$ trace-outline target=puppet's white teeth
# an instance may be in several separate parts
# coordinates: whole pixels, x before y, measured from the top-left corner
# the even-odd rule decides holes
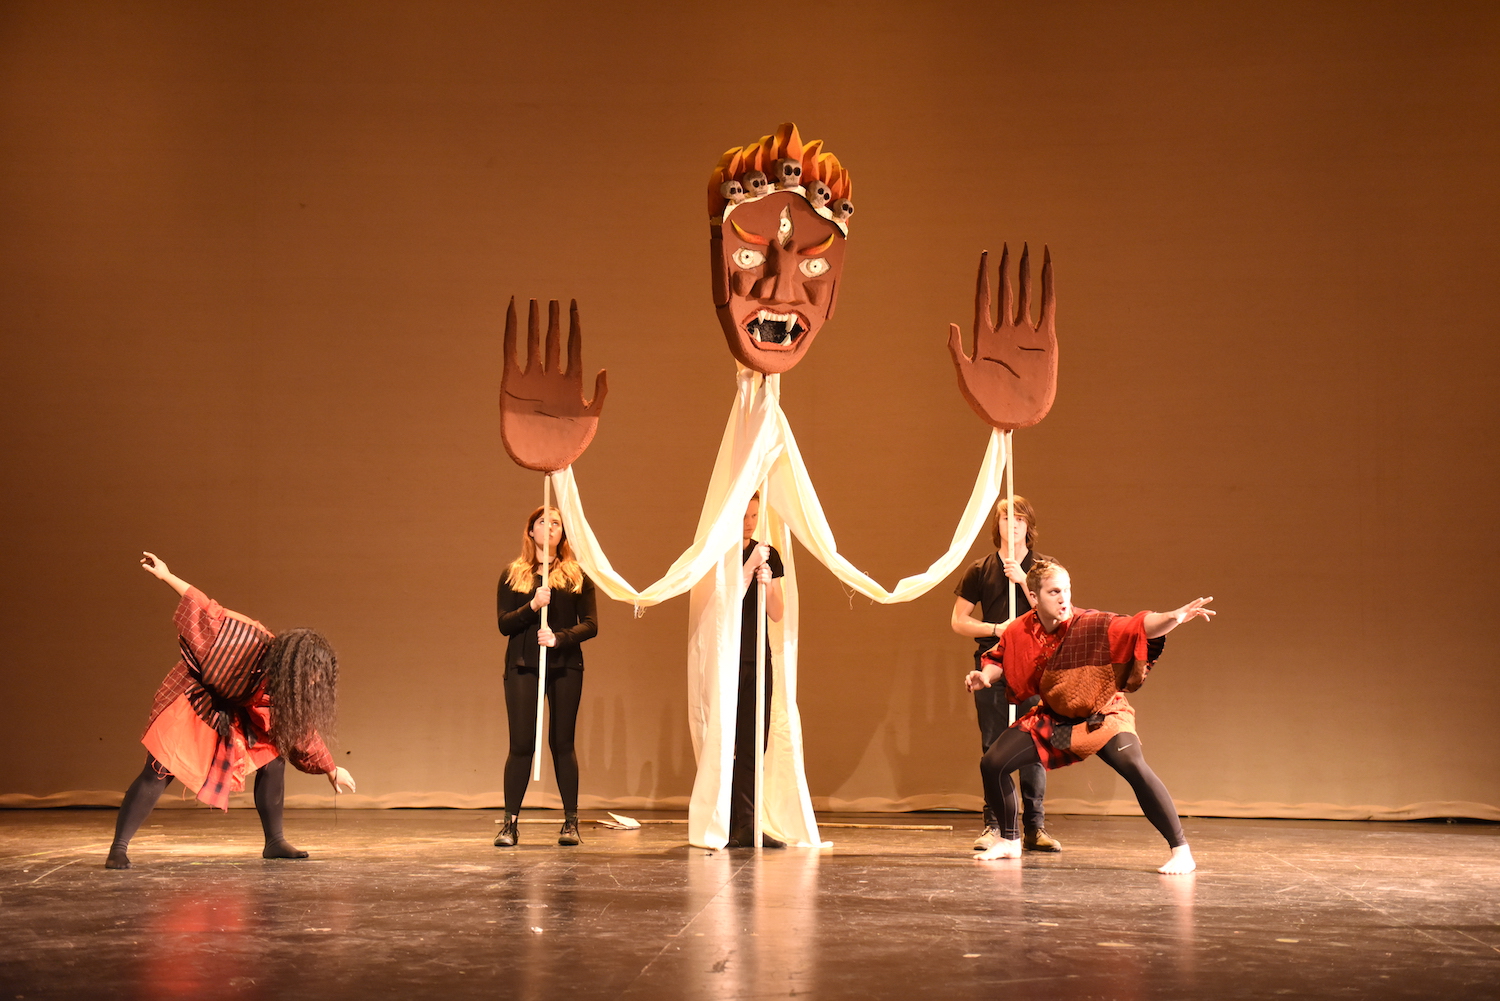
[[[748,324],[747,328],[756,342],[788,347],[802,328],[801,317],[797,314],[784,314],[762,309],[757,311],[755,319]],[[772,329],[770,324],[776,324],[779,329]]]

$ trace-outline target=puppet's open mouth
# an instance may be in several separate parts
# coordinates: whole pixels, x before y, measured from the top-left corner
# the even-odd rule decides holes
[[[776,313],[762,309],[745,322],[745,328],[758,348],[770,350],[792,350],[797,339],[808,329],[806,321],[797,313]]]

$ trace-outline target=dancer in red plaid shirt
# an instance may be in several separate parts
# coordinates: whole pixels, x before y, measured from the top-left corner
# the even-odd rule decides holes
[[[1009,622],[993,648],[981,657],[982,668],[966,675],[966,687],[973,692],[1004,679],[1008,690],[1018,699],[1040,694],[1040,703],[1001,734],[986,751],[980,763],[987,804],[1002,823],[1001,839],[975,859],[1017,858],[1021,855],[1016,793],[1008,774],[1036,762],[1052,770],[1096,755],[1129,782],[1145,815],[1169,843],[1172,855],[1157,871],[1168,875],[1194,872],[1195,863],[1170,794],[1144,760],[1135,725],[1135,712],[1123,693],[1138,690],[1156,658],[1149,642],[1198,617],[1210,622],[1216,612],[1205,607],[1213,598],[1199,598],[1170,612],[1141,612],[1131,617],[1073,607],[1069,573],[1058,564],[1037,562],[1025,577],[1033,609]]]
[[[303,772],[326,775],[337,791],[354,792],[354,782],[347,770],[336,766],[318,731],[330,727],[336,712],[337,659],[333,649],[319,633],[301,628],[275,636],[257,621],[224,608],[174,574],[163,561],[147,551],[140,561],[144,569],[173,588],[181,597],[175,616],[181,657],[159,688],[142,742],[148,750],[145,766],[126,794],[119,811],[115,834],[105,865],[109,869],[129,869],[128,844],[175,776],[208,805],[227,810],[229,794],[244,790],[246,776],[254,772],[254,798],[265,836],[264,858],[307,858],[307,854],[288,843],[282,833],[286,759]]]

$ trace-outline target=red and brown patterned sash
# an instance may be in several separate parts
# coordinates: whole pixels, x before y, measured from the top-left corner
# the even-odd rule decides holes
[[[267,633],[234,617],[226,617],[207,655],[200,662],[186,639],[179,638],[179,644],[190,680],[184,693],[198,716],[218,734],[218,743],[200,799],[211,805],[227,806],[228,791],[234,760],[234,730],[239,729],[248,748],[269,737],[257,724],[255,715],[247,710],[263,680],[260,660],[267,647]]]

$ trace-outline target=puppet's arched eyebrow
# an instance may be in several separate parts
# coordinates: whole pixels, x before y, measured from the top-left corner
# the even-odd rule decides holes
[[[756,245],[765,246],[769,246],[769,240],[765,238],[749,233],[740,227],[732,218],[730,221],[734,231],[740,238],[749,243]]]
[[[830,234],[825,240],[815,246],[798,251],[799,254],[806,255],[814,255],[823,253],[831,247],[835,238],[835,234]]]

